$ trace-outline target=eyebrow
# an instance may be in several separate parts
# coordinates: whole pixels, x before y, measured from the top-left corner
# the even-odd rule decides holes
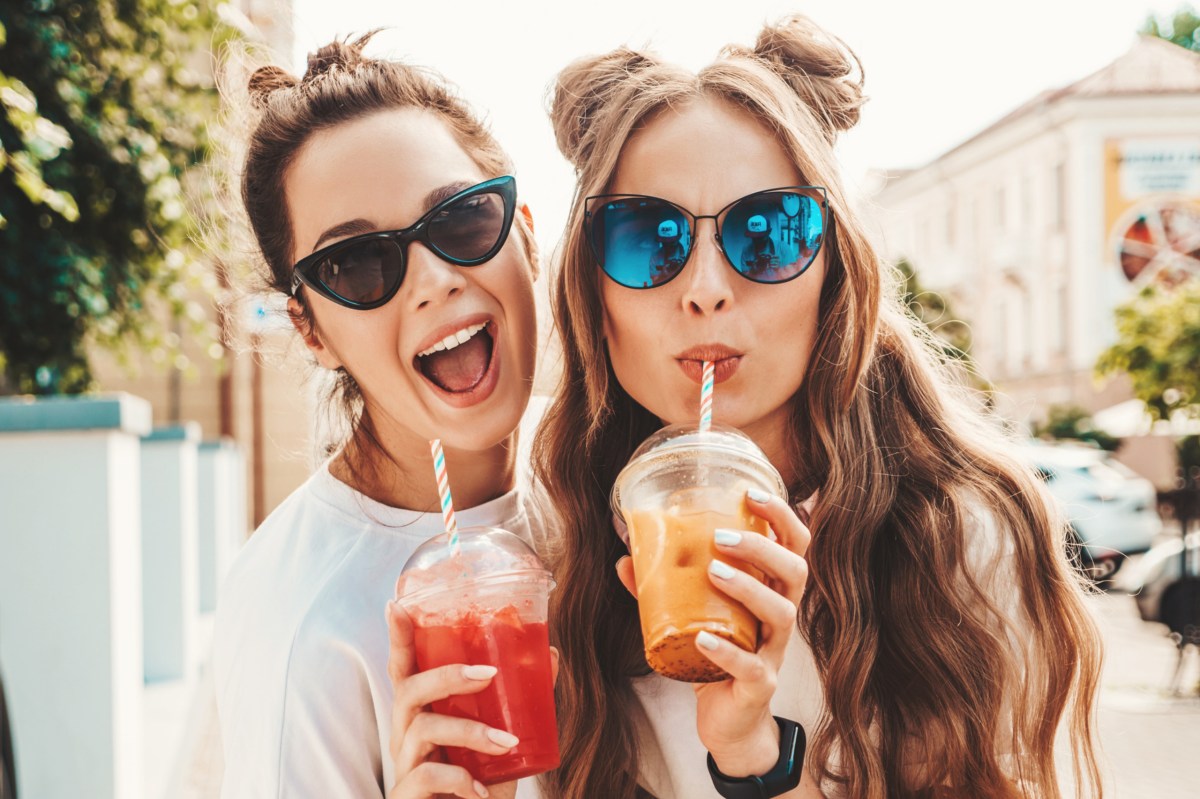
[[[312,248],[313,253],[321,248],[322,244],[331,239],[357,235],[373,232],[379,229],[377,225],[369,220],[362,218],[357,218],[333,226],[322,233]],[[468,181],[457,181],[432,190],[426,195],[422,202],[422,216],[434,207],[475,184]]]

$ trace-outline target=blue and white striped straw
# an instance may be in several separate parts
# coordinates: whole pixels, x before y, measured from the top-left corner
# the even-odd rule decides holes
[[[449,545],[453,555],[457,555],[459,550],[459,538],[444,455],[440,439],[435,439],[429,442],[433,458],[435,473],[440,499],[445,529],[449,536]]]

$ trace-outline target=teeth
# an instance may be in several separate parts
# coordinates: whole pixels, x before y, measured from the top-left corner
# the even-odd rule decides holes
[[[452,349],[468,341],[475,335],[486,327],[486,324],[478,324],[469,326],[449,335],[425,351],[418,353],[418,357],[424,357],[439,351]]]

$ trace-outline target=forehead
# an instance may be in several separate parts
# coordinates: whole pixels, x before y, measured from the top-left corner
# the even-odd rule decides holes
[[[405,227],[420,217],[422,200],[430,191],[456,181],[480,182],[486,177],[456,139],[445,121],[434,113],[420,109],[408,108],[382,111],[317,132],[302,147],[285,177],[285,193],[297,251],[307,252],[322,232],[334,225],[360,217],[374,223],[380,229]]]
[[[676,202],[698,213],[711,213],[730,201],[759,190],[803,183],[799,170],[777,138],[767,127],[742,108],[722,99],[703,96],[679,106],[665,109],[652,117],[629,138],[622,149],[610,191],[614,193],[649,194]]]

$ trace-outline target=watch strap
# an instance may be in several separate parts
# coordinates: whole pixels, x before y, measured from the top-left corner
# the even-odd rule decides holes
[[[711,754],[707,755],[707,764],[710,776],[718,793],[726,799],[770,799],[792,790],[798,786],[802,775],[804,755],[806,750],[806,736],[803,727],[796,722],[776,716],[774,718],[780,729],[780,746],[779,757],[774,767],[763,775],[740,778],[730,777],[719,771]]]

